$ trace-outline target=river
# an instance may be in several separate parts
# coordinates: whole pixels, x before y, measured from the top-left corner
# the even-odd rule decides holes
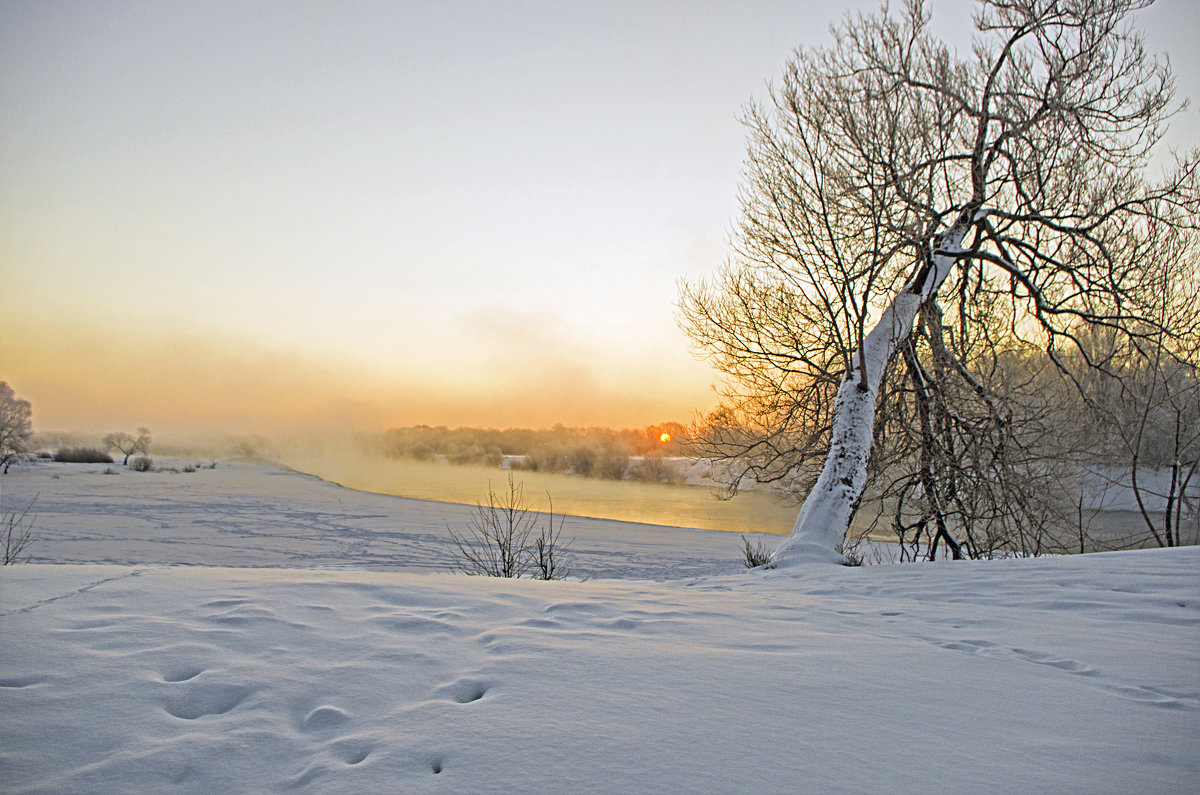
[[[538,510],[547,511],[551,497],[555,513],[682,527],[741,532],[790,533],[798,509],[765,492],[743,492],[730,501],[716,498],[711,487],[609,480],[552,473],[514,471],[514,480],[523,486],[525,501]],[[507,489],[508,471],[498,468],[396,459],[344,449],[289,451],[273,456],[286,466],[356,490],[453,503],[474,504],[485,501],[489,487],[499,493]]]

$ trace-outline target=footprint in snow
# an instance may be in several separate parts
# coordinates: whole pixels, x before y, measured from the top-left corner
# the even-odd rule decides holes
[[[330,744],[329,749],[334,756],[347,766],[354,766],[360,764],[366,760],[374,748],[368,743],[358,738],[350,738]]]
[[[167,699],[164,708],[167,713],[180,719],[195,720],[210,715],[220,715],[230,712],[246,700],[253,692],[252,688],[236,685],[211,684],[202,687],[196,686],[190,687],[189,692],[170,695]]]
[[[946,641],[936,643],[942,648],[973,653],[994,647],[994,643],[982,640],[964,640],[962,641]]]
[[[434,692],[434,697],[440,699],[450,699],[461,704],[466,704],[481,700],[490,688],[490,684],[474,679],[467,678],[458,680],[441,686]]]
[[[318,731],[330,729],[341,725],[349,721],[350,717],[346,712],[334,706],[324,705],[314,709],[305,716],[302,726],[305,731]]]
[[[193,666],[184,666],[180,667],[171,668],[161,674],[161,681],[171,684],[186,682],[204,673],[205,669]]]

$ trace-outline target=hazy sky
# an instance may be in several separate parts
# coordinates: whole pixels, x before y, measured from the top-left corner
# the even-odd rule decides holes
[[[777,73],[795,44],[827,42],[827,27],[849,8],[873,9],[877,4],[751,0],[743,2],[226,2],[1,0],[0,9],[0,377],[33,402],[35,428],[273,429],[298,424],[640,425],[686,418],[712,403],[713,371],[693,357],[673,318],[678,279],[709,273],[724,260],[744,145],[738,110]],[[1183,94],[1198,98],[1200,17],[1192,0],[1165,0],[1142,15],[1152,50],[1170,52]],[[938,0],[934,20],[951,37],[966,31],[967,10]],[[1196,144],[1200,111],[1193,107],[1175,141]]]

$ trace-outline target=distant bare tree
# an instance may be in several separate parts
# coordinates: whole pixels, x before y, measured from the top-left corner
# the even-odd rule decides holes
[[[975,527],[1007,523],[1018,529],[1045,507],[1034,496],[1006,515],[1005,501],[1035,494],[1041,470],[1032,463],[1023,422],[1046,421],[1027,400],[1038,380],[1013,384],[1000,380],[1006,361],[1040,349],[1068,382],[1077,378],[1064,359],[1088,329],[1106,329],[1131,340],[1172,333],[1145,304],[1148,265],[1171,253],[1164,239],[1196,230],[1198,154],[1179,159],[1159,181],[1146,177],[1148,159],[1176,108],[1169,65],[1148,56],[1127,20],[1147,0],[981,0],[975,19],[977,31],[964,58],[929,33],[927,8],[913,0],[901,12],[847,17],[828,49],[798,49],[766,103],[746,109],[749,142],[734,260],[711,282],[683,287],[681,325],[730,379],[724,405],[707,425],[713,444],[746,450],[749,474],[812,485],[790,537],[774,554],[775,565],[806,556],[833,559],[871,479],[893,475],[898,460],[908,472],[893,483],[919,505],[918,522],[931,545],[944,541],[956,556],[966,551],[953,526],[968,534],[966,548],[986,553],[991,542],[968,537]],[[899,417],[908,425],[893,457],[876,445]],[[826,450],[819,468],[812,456]]]
[[[131,456],[138,453],[147,454],[152,441],[149,429],[143,427],[138,429],[136,436],[125,432],[116,432],[106,435],[102,441],[106,449],[115,449],[124,455],[123,465],[128,465]]]
[[[1158,320],[1157,326],[1138,338],[1124,338],[1109,334],[1093,334],[1086,345],[1090,359],[1106,361],[1116,378],[1091,377],[1087,383],[1088,405],[1094,416],[1089,430],[1116,467],[1100,470],[1110,484],[1131,487],[1146,530],[1127,539],[1127,544],[1149,541],[1160,546],[1177,546],[1184,541],[1182,530],[1185,520],[1196,517],[1195,488],[1200,461],[1200,251],[1191,250],[1161,261],[1149,271],[1158,278],[1148,284],[1149,301]]]
[[[0,466],[3,472],[7,473],[12,462],[28,450],[32,435],[31,418],[31,405],[29,401],[17,398],[13,389],[5,382],[0,382]]]

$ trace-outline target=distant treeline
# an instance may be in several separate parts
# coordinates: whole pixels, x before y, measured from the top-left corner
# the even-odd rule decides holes
[[[449,463],[500,466],[506,462],[509,468],[543,472],[556,472],[592,477],[672,482],[680,479],[666,458],[682,455],[685,428],[677,423],[665,423],[640,429],[570,428],[558,426],[548,430],[459,428],[420,426],[392,429],[382,434],[381,449],[386,456],[424,461],[442,460]]]

